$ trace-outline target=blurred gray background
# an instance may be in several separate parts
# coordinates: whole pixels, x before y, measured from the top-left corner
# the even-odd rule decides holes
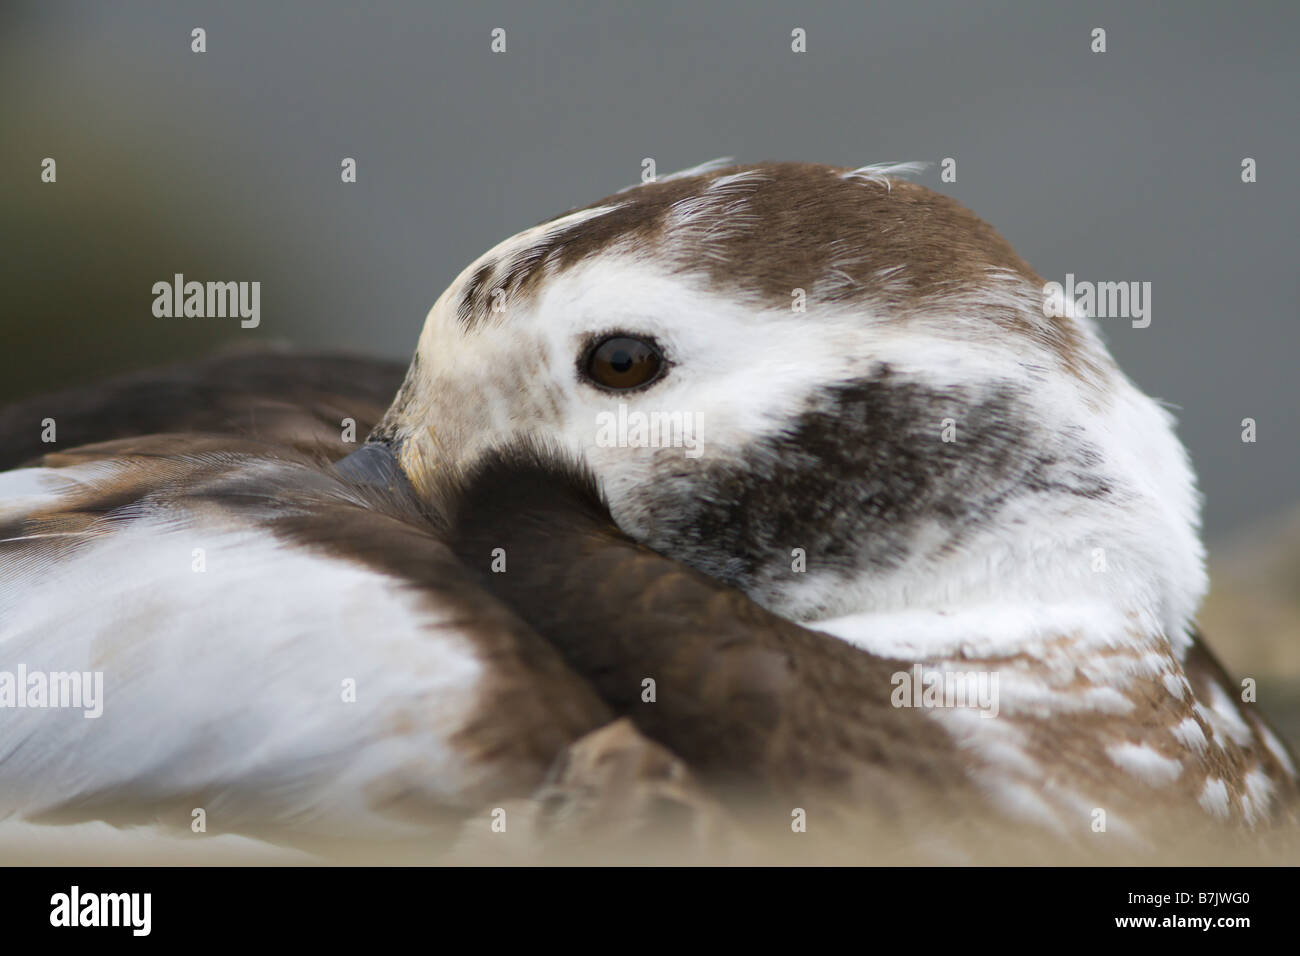
[[[1102,323],[1113,351],[1140,387],[1180,408],[1181,430],[1203,479],[1211,537],[1272,518],[1297,500],[1297,215],[1300,205],[1296,3],[799,3],[477,4],[272,2],[74,3],[6,1],[0,9],[0,253],[4,286],[1,400],[258,337],[406,358],[432,300],[469,260],[510,233],[639,180],[641,158],[653,157],[661,174],[718,156],[853,163],[956,157],[958,182],[940,183],[937,165],[917,180],[952,194],[998,228],[1046,278],[1152,282],[1152,326],[1138,331],[1121,319]],[[237,320],[153,318],[151,285],[178,271],[191,278],[262,281],[262,327],[241,332]],[[1258,419],[1259,443],[1241,444],[1239,422]],[[340,183],[342,157],[358,159],[358,183]],[[40,161],[57,159],[58,184],[40,183]],[[1108,53],[1090,53],[1090,30],[1106,28]],[[1239,181],[1244,156],[1258,160],[1258,183]],[[792,28],[807,30],[808,53],[790,52]],[[507,53],[489,52],[493,27],[507,30]],[[192,28],[207,29],[207,53],[190,52]]]

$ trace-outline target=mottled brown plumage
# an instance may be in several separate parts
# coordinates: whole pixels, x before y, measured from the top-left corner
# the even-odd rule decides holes
[[[6,474],[13,502],[0,525],[0,554],[13,581],[11,646],[33,650],[40,634],[168,701],[148,680],[156,672],[202,681],[177,645],[228,668],[270,611],[268,676],[246,703],[267,725],[250,727],[237,706],[224,712],[239,745],[227,772],[203,783],[186,736],[210,733],[173,707],[169,761],[122,780],[121,760],[82,781],[43,760],[54,748],[93,762],[95,730],[8,751],[54,779],[53,797],[14,779],[48,814],[105,814],[116,797],[130,804],[127,820],[177,801],[233,802],[251,826],[349,809],[374,824],[433,825],[500,802],[525,800],[526,831],[539,840],[684,814],[688,830],[719,819],[768,836],[807,815],[816,849],[971,859],[1017,844],[1039,855],[1112,853],[1111,831],[1131,849],[1217,826],[1248,839],[1295,820],[1297,787],[1289,756],[1189,629],[1204,584],[1193,476],[1167,416],[1117,372],[1087,316],[1043,314],[1040,277],[988,226],[948,198],[870,170],[772,163],[688,173],[624,193],[506,241],[468,268],[435,304],[406,377],[385,362],[285,355],[228,356],[23,402],[0,417],[11,462],[39,460],[44,468]],[[609,392],[586,378],[581,355],[612,331],[649,342],[668,370],[640,391]],[[708,447],[611,441],[592,429],[618,400],[618,413],[668,410],[721,422]],[[1004,680],[1001,704],[910,700],[895,691],[919,670]],[[350,672],[366,673],[374,709],[354,723],[322,696]],[[89,639],[50,603],[83,587],[108,611]],[[118,629],[112,589],[133,592]],[[269,748],[280,756],[261,768],[242,757]],[[49,417],[60,429],[53,448],[38,438]],[[196,615],[185,594],[224,605]],[[372,442],[354,454],[343,423]],[[274,708],[283,687],[299,709]]]
[[[898,815],[922,793],[942,793],[954,808],[969,798],[962,762],[942,728],[890,706],[891,675],[907,667],[903,662],[880,658],[775,616],[737,591],[631,541],[613,523],[588,478],[543,455],[521,451],[496,458],[470,479],[454,520],[452,539],[464,563],[479,572],[479,579],[526,618],[619,713],[628,715],[646,734],[675,750],[709,782],[748,795],[798,803],[836,798],[842,804]],[[508,573],[490,572],[493,549],[505,549]],[[644,701],[646,678],[656,682],[656,701]]]

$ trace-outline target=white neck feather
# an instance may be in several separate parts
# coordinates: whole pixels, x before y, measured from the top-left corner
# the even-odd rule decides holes
[[[1148,646],[1155,642],[1181,649],[1207,585],[1199,526],[1199,500],[1187,455],[1173,433],[1171,416],[1117,374],[1114,396],[1106,408],[1092,411],[1089,436],[1103,451],[1105,472],[1115,475],[1122,493],[1094,501],[1052,495],[1029,500],[968,546],[935,566],[906,566],[886,576],[866,574],[845,589],[842,615],[806,623],[877,653],[908,658],[1014,654],[1062,637],[1110,646]]]

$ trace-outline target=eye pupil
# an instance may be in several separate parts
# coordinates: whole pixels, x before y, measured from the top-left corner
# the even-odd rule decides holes
[[[598,343],[589,353],[584,370],[587,377],[596,384],[606,389],[621,390],[636,388],[654,380],[660,373],[664,363],[661,352],[653,342],[628,336],[611,336]]]

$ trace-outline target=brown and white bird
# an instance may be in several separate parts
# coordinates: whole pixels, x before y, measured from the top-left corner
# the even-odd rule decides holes
[[[1247,828],[1294,820],[1297,785],[1291,757],[1214,661],[1193,627],[1206,585],[1193,474],[1168,414],[1119,372],[1085,314],[1045,315],[1043,281],[990,227],[949,198],[894,177],[899,168],[774,163],[696,168],[616,195],[513,236],[472,263],[433,304],[405,379],[364,447],[335,467],[307,447],[375,390],[329,399],[310,388],[262,399],[218,373],[220,400],[281,413],[258,433],[255,414],[193,425],[184,400],[148,419],[144,435],[110,412],[78,440],[105,441],[0,474],[0,667],[105,673],[104,716],[0,709],[0,808],[17,819],[187,823],[200,805],[225,833],[409,837],[437,817],[536,789],[566,749],[621,715],[678,756],[714,795],[736,784],[791,800],[825,790],[890,816],[906,806],[979,807],[1045,837],[1083,845],[1100,830],[1140,845],[1151,809]],[[993,689],[984,707],[952,706],[920,694],[920,686]],[[35,430],[53,406],[35,400],[7,413],[9,428]],[[95,391],[62,397],[72,418],[91,416]],[[268,377],[294,383],[294,358]],[[101,392],[100,405],[146,403]]]

